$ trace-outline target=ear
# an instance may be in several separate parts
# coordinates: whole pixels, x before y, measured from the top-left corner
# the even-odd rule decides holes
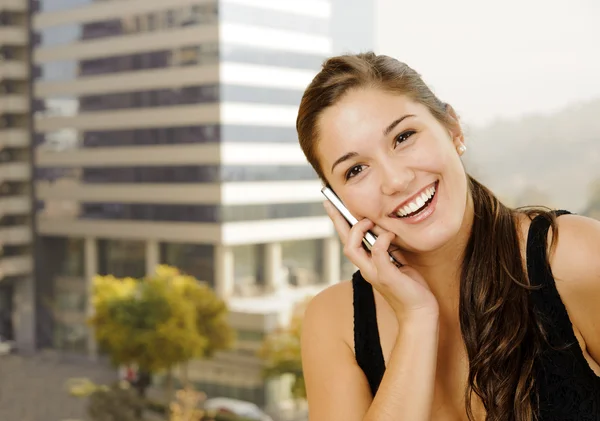
[[[446,103],[446,108],[447,114],[451,123],[451,125],[448,129],[452,140],[456,148],[460,146],[460,145],[464,145],[465,141],[464,133],[461,126],[459,117],[452,106]]]

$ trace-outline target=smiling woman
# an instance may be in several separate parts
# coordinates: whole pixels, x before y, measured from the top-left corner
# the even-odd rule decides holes
[[[367,53],[329,58],[306,90],[301,102],[297,122],[300,144],[310,164],[360,221],[352,229],[332,206],[325,206],[343,242],[345,255],[359,268],[352,280],[330,287],[313,299],[305,314],[302,351],[311,420],[445,420],[528,421],[600,419],[600,312],[596,304],[600,299],[600,266],[596,254],[600,248],[600,223],[593,220],[546,209],[511,209],[501,203],[488,189],[467,174],[460,157],[467,151],[460,121],[452,107],[437,98],[412,68],[390,57]],[[361,245],[366,230],[371,230],[379,237],[370,255]],[[397,269],[387,258],[388,249],[403,266]]]

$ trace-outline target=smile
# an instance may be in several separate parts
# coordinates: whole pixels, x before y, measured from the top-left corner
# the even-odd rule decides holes
[[[424,189],[413,197],[407,203],[403,203],[392,215],[401,218],[410,218],[416,216],[428,208],[433,201],[437,192],[438,182],[437,182],[432,185]]]

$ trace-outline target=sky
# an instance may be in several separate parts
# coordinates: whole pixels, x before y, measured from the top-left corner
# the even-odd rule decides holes
[[[473,126],[484,125],[500,118],[515,118],[524,114],[556,112],[567,105],[600,97],[600,0],[504,0],[500,3],[477,0],[412,0],[375,0],[374,18],[375,26],[374,47],[376,52],[393,56],[418,71],[441,99],[453,105],[464,122]]]

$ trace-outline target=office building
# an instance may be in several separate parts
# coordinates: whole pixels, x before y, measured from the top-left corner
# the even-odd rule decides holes
[[[207,282],[228,302],[239,340],[235,349],[207,362],[198,362],[196,382],[210,395],[233,396],[267,405],[275,398],[261,377],[261,364],[254,354],[262,337],[285,319],[294,302],[340,280],[342,258],[339,243],[321,205],[320,184],[298,147],[295,120],[300,96],[326,56],[333,52],[329,31],[333,6],[324,0],[105,0],[38,0],[32,6],[33,47],[32,62],[38,258],[36,292],[39,297],[51,297],[52,308],[38,308],[38,347],[48,346],[71,352],[97,352],[84,320],[90,310],[90,281],[95,273],[142,277],[161,263],[170,264]]]
[[[35,331],[34,310],[36,301],[34,291],[32,233],[33,228],[31,190],[30,116],[29,51],[28,47],[29,31],[27,2],[23,0],[1,0],[0,5],[0,341],[11,341],[25,353],[34,350],[36,332]]]

